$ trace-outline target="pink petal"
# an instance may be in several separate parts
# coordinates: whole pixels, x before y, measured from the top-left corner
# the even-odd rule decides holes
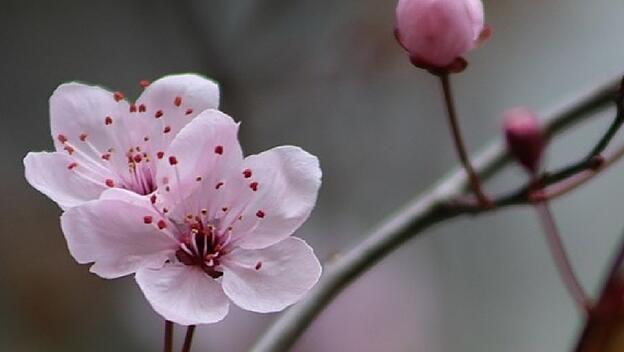
[[[59,204],[62,208],[66,208],[75,206],[98,197],[102,191],[106,189],[102,175],[95,175],[78,163],[74,164],[74,160],[67,155],[57,152],[50,153],[44,152],[35,153],[31,152],[24,158],[25,176],[28,182],[35,188],[46,195]],[[95,182],[101,178],[103,182]]]
[[[49,101],[50,108],[51,130],[57,151],[63,151],[65,146],[61,141],[66,138],[75,149],[79,149],[92,157],[95,162],[102,163],[100,156],[110,148],[120,148],[117,135],[124,134],[129,130],[135,130],[128,127],[129,119],[123,118],[128,116],[129,104],[124,100],[116,100],[114,93],[96,86],[89,86],[81,83],[71,82],[59,86],[53,93]],[[80,139],[84,134],[87,141],[93,145],[97,153]]]
[[[317,158],[298,147],[290,146],[280,146],[256,155],[250,156],[245,159],[242,172],[249,170],[252,174],[247,180],[248,186],[246,191],[252,193],[254,197],[247,206],[243,215],[242,223],[234,225],[236,236],[242,236],[240,246],[250,249],[262,248],[278,242],[289,236],[302,225],[309,216],[314,207],[321,182],[321,172]]]
[[[237,139],[238,125],[227,115],[216,110],[206,110],[182,129],[171,144],[164,157],[158,163],[158,182],[162,193],[174,201],[185,199],[196,189],[203,186],[207,189],[213,189],[222,176],[235,166],[240,166],[243,160],[242,151]],[[205,196],[204,192],[198,196]]]
[[[210,324],[220,321],[227,315],[229,308],[229,303],[219,283],[207,275],[197,267],[180,264],[166,264],[161,268],[157,269],[151,268],[144,268],[138,271],[135,278],[147,299],[155,311],[166,319],[182,325]]]
[[[188,123],[204,110],[209,109],[219,109],[219,87],[214,81],[196,74],[178,74],[176,75],[169,75],[159,79],[150,84],[136,102],[137,107],[143,107],[146,111],[138,114],[145,117],[148,122],[153,123],[153,130],[148,134],[152,136],[154,147],[164,151],[175,135]],[[169,132],[164,133],[165,129]]]
[[[114,278],[130,274],[137,271],[140,267],[160,265],[171,256],[178,247],[178,243],[167,230],[159,230],[157,224],[159,216],[149,205],[148,199],[128,191],[118,191],[114,193],[117,199],[104,199],[92,201],[70,209],[65,212],[61,218],[61,224],[71,254],[80,264],[95,262],[90,270],[103,278]],[[122,201],[122,197],[128,198]],[[148,224],[146,219],[150,220]]]
[[[235,304],[244,309],[262,313],[279,311],[296,302],[318,281],[322,270],[321,266],[311,247],[302,240],[292,237],[264,249],[254,250],[237,249],[226,256],[223,260],[224,273],[222,283],[225,293]]]

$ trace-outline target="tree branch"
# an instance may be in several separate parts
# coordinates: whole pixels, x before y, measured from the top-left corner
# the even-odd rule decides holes
[[[308,326],[327,304],[352,281],[391,252],[432,225],[451,219],[462,214],[488,212],[498,208],[481,208],[471,209],[449,206],[451,200],[463,195],[469,184],[465,172],[457,168],[440,182],[389,217],[367,235],[365,239],[347,252],[326,263],[323,276],[318,284],[310,291],[305,299],[281,315],[252,348],[251,352],[275,352],[288,350]],[[613,98],[618,90],[619,79],[608,82],[577,98],[544,116],[548,116],[544,124],[549,136],[554,137],[580,122],[588,119],[590,115],[604,108]],[[508,163],[510,159],[503,144],[499,141],[493,143],[473,159],[475,169],[482,179],[486,179],[496,174]],[[519,200],[499,206],[527,203]]]

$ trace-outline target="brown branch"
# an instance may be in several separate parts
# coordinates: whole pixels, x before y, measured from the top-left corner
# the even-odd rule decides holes
[[[451,200],[461,196],[469,185],[465,172],[461,169],[457,169],[439,183],[391,216],[368,234],[365,239],[350,250],[325,265],[324,275],[303,301],[291,308],[280,317],[257,342],[251,352],[275,352],[288,350],[313,320],[334,297],[361,274],[408,240],[421,233],[431,226],[463,214],[488,212],[497,208],[465,209],[461,207],[448,206]],[[556,136],[605,107],[612,99],[617,91],[620,79],[610,81],[566,104],[548,115],[545,126],[550,136]],[[486,179],[498,173],[510,160],[503,143],[495,142],[476,157],[472,159],[475,169],[482,179]],[[527,203],[518,201],[500,205],[500,207],[516,204]]]

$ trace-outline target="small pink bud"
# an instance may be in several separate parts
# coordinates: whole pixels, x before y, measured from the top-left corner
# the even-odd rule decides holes
[[[504,131],[509,151],[514,158],[527,169],[530,173],[535,174],[538,170],[545,145],[546,139],[543,129],[536,115],[530,109],[523,107],[518,107],[506,111],[504,114]]]
[[[418,67],[434,70],[459,71],[465,67],[465,61],[460,57],[473,49],[490,34],[490,30],[484,24],[484,12],[481,0],[399,0],[396,10],[397,27],[395,33],[399,42],[409,54],[412,61]]]

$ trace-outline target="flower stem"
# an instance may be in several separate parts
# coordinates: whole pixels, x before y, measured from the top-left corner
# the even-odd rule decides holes
[[[190,352],[194,333],[196,325],[189,325],[187,329],[184,342],[183,347],[181,352]]]
[[[563,281],[571,296],[577,305],[583,312],[588,313],[591,307],[591,301],[577,278],[567,254],[553,216],[547,201],[543,201],[535,203],[535,208],[541,221],[551,254]]]
[[[170,320],[165,320],[164,337],[164,352],[172,352],[173,338],[173,322],[169,321]]]
[[[449,75],[448,73],[443,73],[439,75],[441,81],[446,109],[448,114],[448,119],[456,149],[461,163],[468,176],[470,184],[481,206],[486,207],[490,205],[491,203],[489,199],[485,194],[482,189],[480,180],[471,163],[463,140],[462,135],[457,116]]]

